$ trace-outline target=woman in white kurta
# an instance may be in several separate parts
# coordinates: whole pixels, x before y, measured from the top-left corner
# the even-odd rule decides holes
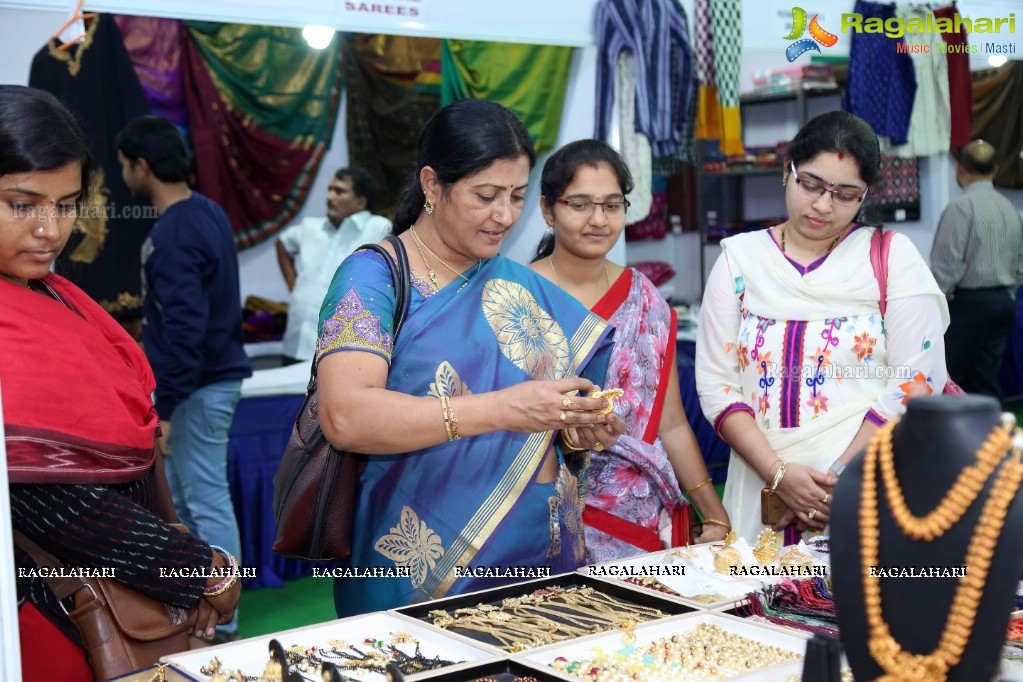
[[[832,112],[810,120],[791,142],[783,182],[789,220],[770,229],[723,239],[722,252],[711,273],[703,300],[696,357],[697,385],[703,410],[732,450],[723,500],[736,532],[752,541],[761,530],[761,488],[772,485],[785,463],[776,491],[789,510],[776,527],[802,531],[822,529],[828,521],[832,489],[846,462],[863,449],[878,426],[902,413],[909,396],[942,392],[946,378],[943,333],[948,324],[947,304],[922,257],[907,237],[896,233],[890,247],[885,320],[879,311],[879,288],[870,261],[871,237],[876,229],[854,222],[869,186],[877,180],[879,156],[877,137],[864,121],[846,112]]]

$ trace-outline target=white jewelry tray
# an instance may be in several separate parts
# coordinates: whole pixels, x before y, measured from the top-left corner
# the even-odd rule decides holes
[[[400,614],[378,612],[241,640],[237,642],[198,649],[163,657],[160,662],[167,663],[184,679],[196,682],[207,682],[211,678],[199,671],[217,656],[225,669],[240,670],[244,675],[261,676],[269,661],[269,641],[276,638],[285,649],[297,644],[305,647],[326,646],[329,640],[343,640],[365,652],[370,647],[362,642],[369,637],[389,642],[393,632],[405,632],[420,641],[420,653],[429,659],[439,656],[443,660],[456,661],[455,665],[405,676],[410,680],[423,679],[434,676],[440,672],[457,670],[482,662],[497,660],[501,657],[479,647],[474,642],[455,633],[447,633]],[[344,675],[366,682],[385,682],[386,676],[378,672],[343,670]],[[395,645],[409,655],[415,652],[415,642]]]
[[[638,625],[634,630],[638,647],[671,635],[686,632],[701,623],[717,625],[728,632],[750,638],[762,643],[797,653],[802,657],[805,653],[808,637],[799,633],[791,633],[770,625],[750,623],[731,615],[704,613],[691,613]],[[595,646],[609,651],[622,646],[622,632],[618,631],[583,637],[567,643],[556,644],[513,655],[513,659],[522,660],[530,664],[548,666],[548,671],[561,679],[579,682],[584,679],[550,667],[557,657],[562,656],[570,660],[585,657]],[[801,660],[772,666],[756,672],[770,672],[785,665],[798,664],[801,670],[802,664]],[[704,679],[680,675],[677,679],[681,682],[691,679]],[[725,679],[737,679],[736,675]]]
[[[604,562],[578,569],[578,573],[595,579],[622,583],[627,575],[614,576],[609,574],[611,570],[632,570],[638,572],[645,568],[665,586],[680,594],[677,596],[626,582],[632,588],[649,590],[663,598],[705,610],[717,610],[741,604],[749,593],[782,581],[784,577],[767,575],[753,576],[731,576],[716,572],[713,565],[714,551],[724,545],[720,542],[715,542],[670,549],[620,560]],[[824,556],[801,542],[796,546],[814,558],[814,566],[826,574],[830,574],[830,568]],[[731,545],[738,551],[743,563],[749,566],[758,564],[751,549],[743,538]],[[698,601],[694,597],[702,594],[721,594],[724,598],[712,602]],[[657,575],[658,571],[664,572],[673,567],[684,567],[684,575]],[[781,548],[780,553],[784,553],[787,548]]]

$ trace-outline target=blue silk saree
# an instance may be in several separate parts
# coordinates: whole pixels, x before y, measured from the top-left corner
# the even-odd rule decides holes
[[[538,577],[576,569],[583,560],[582,506],[587,462],[582,458],[568,465],[555,445],[556,431],[532,434],[497,432],[458,440],[404,454],[370,456],[361,478],[352,556],[339,566],[352,574],[335,580],[335,599],[339,616],[370,612],[520,581],[531,572]],[[499,256],[466,273],[468,283],[459,279],[436,292],[416,272],[408,316],[396,342],[392,335],[394,296],[389,272],[378,254],[360,250],[341,263],[321,309],[321,328],[316,358],[345,349],[376,353],[390,362],[387,388],[413,395],[439,397],[494,391],[529,380],[553,380],[579,375],[599,384],[604,380],[611,349],[611,327],[562,290],[513,261]],[[537,484],[535,477],[547,455],[559,458],[557,481]]]

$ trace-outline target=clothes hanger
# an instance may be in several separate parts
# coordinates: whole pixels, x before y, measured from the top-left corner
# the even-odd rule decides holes
[[[77,0],[70,18],[54,33],[51,39],[56,39],[77,21],[91,20],[98,16],[96,12],[84,13],[81,12],[84,0]],[[65,51],[69,49],[74,45],[83,40],[86,35],[84,31],[74,38],[64,43],[57,47],[58,50]]]

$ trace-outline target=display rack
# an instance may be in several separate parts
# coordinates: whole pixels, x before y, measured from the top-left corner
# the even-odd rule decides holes
[[[704,171],[707,156],[719,150],[718,140],[700,140],[697,145],[696,190],[696,216],[699,226],[700,241],[699,248],[700,292],[704,290],[707,273],[706,249],[720,242],[720,237],[708,234],[708,215],[714,214],[721,225],[750,219],[746,214],[746,180],[752,177],[773,176],[780,177],[783,171],[782,160],[777,158],[777,165],[766,167],[731,168],[720,171]],[[792,107],[786,117],[787,121],[796,123],[796,130],[802,127],[811,116],[811,101],[827,99],[826,103],[832,105],[824,110],[832,110],[840,107],[841,90],[837,88],[805,88],[789,92],[771,93],[751,93],[740,96],[740,103],[743,139],[747,139],[751,123],[759,123],[750,114],[750,106],[775,103],[791,103]]]

